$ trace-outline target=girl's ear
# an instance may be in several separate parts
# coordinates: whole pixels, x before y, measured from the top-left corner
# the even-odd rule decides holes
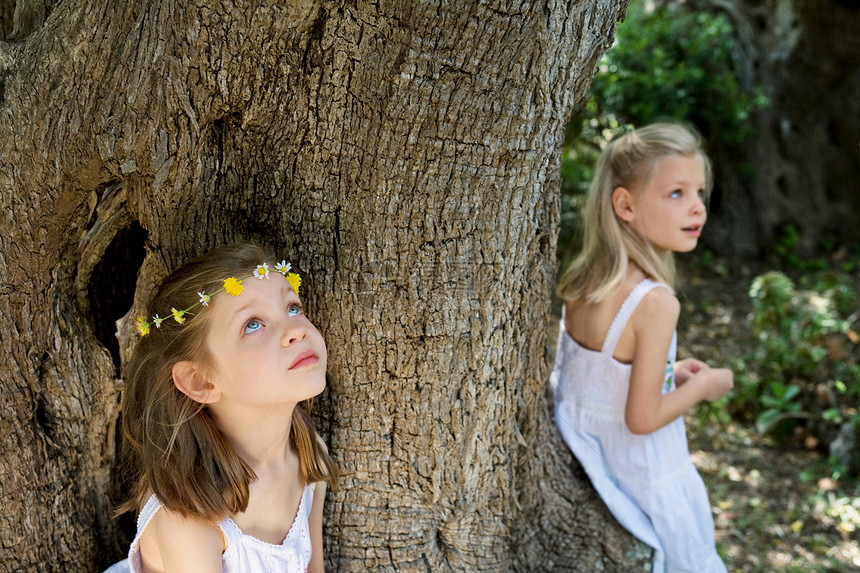
[[[626,188],[619,186],[614,189],[612,195],[612,201],[615,214],[621,219],[626,222],[631,223],[635,217],[633,198],[630,192]]]
[[[180,361],[175,363],[172,369],[172,374],[174,385],[183,393],[196,402],[203,404],[210,404],[216,402],[220,399],[220,392],[215,385],[210,382],[203,374],[198,366],[192,361]]]

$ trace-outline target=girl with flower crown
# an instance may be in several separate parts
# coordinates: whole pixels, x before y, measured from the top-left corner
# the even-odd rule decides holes
[[[141,337],[129,362],[122,402],[122,423],[132,475],[132,495],[119,511],[139,511],[138,528],[127,558],[108,572],[221,571],[302,573],[323,571],[322,512],[327,483],[334,485],[337,471],[301,402],[311,399],[324,389],[327,353],[323,338],[304,313],[298,294],[300,279],[283,260],[270,271],[267,254],[257,246],[248,244],[213,250],[179,268],[164,280],[150,304],[150,312],[136,321]]]
[[[555,367],[551,379],[556,401],[556,423],[566,443],[583,466],[592,483],[619,523],[655,550],[653,572],[723,573],[727,570],[716,551],[713,519],[705,487],[689,456],[683,414],[702,400],[714,401],[725,395],[733,386],[733,373],[691,358],[675,362],[676,328],[680,305],[672,289],[674,274],[672,252],[690,252],[696,245],[706,218],[705,202],[711,183],[711,169],[695,133],[677,124],[655,124],[635,130],[610,142],[599,158],[585,208],[583,250],[563,275],[557,290],[564,302]]]

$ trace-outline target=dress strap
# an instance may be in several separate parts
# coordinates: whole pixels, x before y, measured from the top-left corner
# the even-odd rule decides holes
[[[646,278],[639,282],[631,291],[621,306],[618,312],[614,318],[607,333],[601,352],[613,355],[618,342],[623,331],[627,323],[638,305],[647,293],[656,287],[670,288],[666,285]]]
[[[156,496],[152,494],[138,515],[137,524],[137,531],[136,538],[140,537],[157,512],[161,509],[162,505]]]

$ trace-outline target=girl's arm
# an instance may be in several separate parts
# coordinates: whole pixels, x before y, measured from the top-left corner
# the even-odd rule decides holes
[[[730,370],[709,368],[705,365],[687,378],[676,390],[663,395],[661,390],[665,375],[666,361],[680,310],[680,305],[676,297],[666,289],[659,288],[651,291],[643,299],[631,318],[635,341],[635,346],[625,413],[625,419],[628,429],[635,434],[646,434],[656,431],[671,422],[701,400],[713,401],[723,396],[733,387],[733,377]]]
[[[309,526],[311,539],[313,550],[311,560],[306,573],[324,573],[323,545],[322,526],[322,518],[323,508],[326,490],[326,482],[317,482],[313,494],[313,502],[309,519]]]
[[[224,549],[224,540],[220,530],[216,525],[195,518],[185,517],[162,508],[154,516],[142,534],[140,541],[141,556],[146,572],[189,573],[195,572],[208,573],[221,573],[223,569],[221,558]]]

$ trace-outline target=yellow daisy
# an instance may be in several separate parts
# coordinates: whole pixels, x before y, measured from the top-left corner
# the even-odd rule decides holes
[[[242,281],[238,280],[234,277],[230,277],[224,281],[223,286],[226,292],[232,296],[236,296],[241,295],[244,290],[244,286],[242,286]]]
[[[301,283],[301,278],[299,274],[290,272],[286,276],[287,280],[297,295],[299,294],[299,290]]]
[[[135,326],[138,332],[141,336],[145,336],[149,334],[151,326],[151,324],[146,320],[144,316],[139,316],[136,318],[136,322]]]

